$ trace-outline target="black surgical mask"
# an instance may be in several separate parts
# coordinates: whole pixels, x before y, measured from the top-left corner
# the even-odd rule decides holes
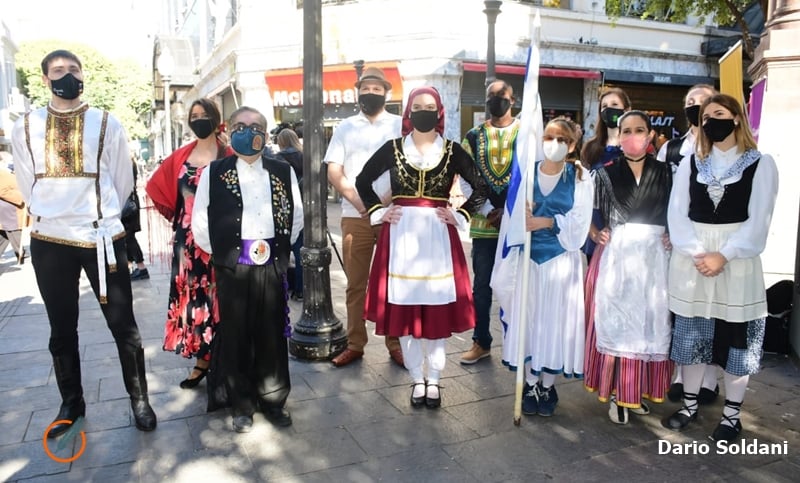
[[[385,95],[382,95],[370,93],[359,94],[358,101],[361,109],[364,114],[370,116],[377,115],[385,104]]]
[[[725,119],[709,118],[704,123],[702,127],[705,134],[712,142],[720,142],[726,139],[735,129],[735,123],[733,119]]]
[[[71,73],[68,73],[59,79],[51,80],[51,91],[57,96],[64,99],[69,100],[75,99],[81,95],[83,91],[83,81],[79,80]]]
[[[424,133],[428,132],[434,129],[438,122],[438,112],[436,111],[420,110],[422,111],[412,111],[410,114],[410,119],[413,126],[417,131]]]
[[[621,109],[610,107],[606,107],[601,112],[601,116],[607,127],[612,128],[618,127],[618,119],[625,111]]]
[[[491,96],[486,102],[489,112],[493,117],[501,117],[505,115],[509,110],[511,105],[511,101],[506,98],[498,96]]]
[[[189,122],[189,126],[197,138],[204,139],[211,135],[214,131],[214,127],[211,120],[206,118],[199,118]]]
[[[689,106],[684,109],[687,120],[691,125],[697,127],[699,124],[700,105],[695,105]]]

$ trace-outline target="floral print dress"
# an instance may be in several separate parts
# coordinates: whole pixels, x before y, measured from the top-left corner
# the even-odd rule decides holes
[[[174,352],[188,358],[195,357],[209,360],[211,342],[219,321],[214,272],[210,265],[210,255],[195,245],[191,225],[191,217],[197,185],[203,168],[197,168],[184,161],[178,177],[178,197],[173,224],[174,234],[172,266],[168,309],[163,350]]]

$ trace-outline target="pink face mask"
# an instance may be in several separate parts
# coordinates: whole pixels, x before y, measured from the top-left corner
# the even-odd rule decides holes
[[[620,143],[622,150],[627,157],[635,160],[641,158],[646,154],[649,141],[648,136],[640,136],[630,135],[623,139]]]

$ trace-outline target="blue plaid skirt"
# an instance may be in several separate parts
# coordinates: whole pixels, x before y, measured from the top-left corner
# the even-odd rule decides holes
[[[698,317],[684,317],[676,314],[674,325],[670,358],[677,363],[683,365],[706,364],[718,364],[728,373],[736,376],[753,375],[759,371],[765,330],[765,319],[761,318],[741,323],[730,323],[714,319]]]

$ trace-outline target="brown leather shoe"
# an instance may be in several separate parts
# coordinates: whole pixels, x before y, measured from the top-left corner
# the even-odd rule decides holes
[[[395,349],[389,351],[389,355],[392,361],[396,363],[399,367],[405,368],[404,363],[404,358],[401,349]]]
[[[342,367],[347,365],[354,361],[362,358],[364,354],[363,351],[357,351],[347,348],[337,356],[331,360],[334,366],[338,367]]]

